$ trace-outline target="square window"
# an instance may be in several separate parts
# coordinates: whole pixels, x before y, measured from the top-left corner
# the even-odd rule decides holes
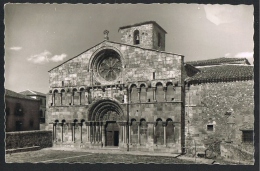
[[[207,125],[207,131],[213,131],[213,125]]]
[[[242,131],[242,142],[247,143],[252,143],[253,141],[253,130],[248,130],[246,131]]]

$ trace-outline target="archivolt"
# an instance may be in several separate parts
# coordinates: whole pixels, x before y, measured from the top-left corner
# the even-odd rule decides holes
[[[109,111],[117,112],[115,113],[120,116],[121,116],[125,115],[124,114],[123,110],[119,103],[113,100],[109,99],[102,99],[93,103],[93,105],[91,105],[88,111],[88,120],[91,121],[100,121],[105,114]]]

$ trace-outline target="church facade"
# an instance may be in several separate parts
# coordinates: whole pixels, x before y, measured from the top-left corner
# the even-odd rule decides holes
[[[49,71],[50,84],[47,105],[46,123],[46,129],[53,130],[53,141],[56,146],[62,145],[67,146],[72,146],[84,148],[102,148],[117,147],[122,150],[130,150],[179,153],[184,153],[186,148],[185,141],[185,137],[192,132],[187,127],[191,122],[187,120],[187,109],[192,111],[191,101],[187,101],[186,93],[191,92],[189,87],[199,83],[191,79],[201,73],[199,68],[195,67],[191,64],[185,64],[183,55],[165,52],[165,39],[166,31],[154,21],[146,22],[120,27],[121,39],[121,43],[109,41],[108,35],[108,31],[104,31],[105,40],[75,57],[63,63]],[[192,133],[197,136],[198,131]],[[189,97],[195,94],[190,93]],[[253,116],[253,112],[248,114]]]

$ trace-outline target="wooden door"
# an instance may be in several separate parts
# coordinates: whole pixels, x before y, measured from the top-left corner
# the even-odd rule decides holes
[[[106,132],[106,146],[118,146],[119,138],[119,128],[116,122],[109,122],[107,123]]]

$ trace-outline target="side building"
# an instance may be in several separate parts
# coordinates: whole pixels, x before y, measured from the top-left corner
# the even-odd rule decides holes
[[[40,101],[24,95],[17,93],[13,91],[5,89],[5,114],[6,112],[5,119],[5,131],[7,132],[18,131],[39,130],[40,125],[39,121],[39,117]]]
[[[228,153],[233,151],[233,153],[239,155],[238,151],[245,151],[251,153],[253,156],[254,148],[253,144],[254,130],[254,67],[250,64],[246,58],[218,58],[216,59],[186,62],[185,66],[187,75],[185,82],[185,126],[186,146],[188,146],[195,142],[197,147],[198,151],[203,152],[211,145],[217,142],[221,142],[223,148],[227,148]],[[224,150],[221,155],[225,154]]]
[[[19,93],[25,95],[34,99],[38,99],[40,102],[39,116],[40,122],[40,130],[45,129],[46,125],[44,124],[46,124],[45,120],[46,108],[46,94],[39,92],[31,90],[26,90]]]

